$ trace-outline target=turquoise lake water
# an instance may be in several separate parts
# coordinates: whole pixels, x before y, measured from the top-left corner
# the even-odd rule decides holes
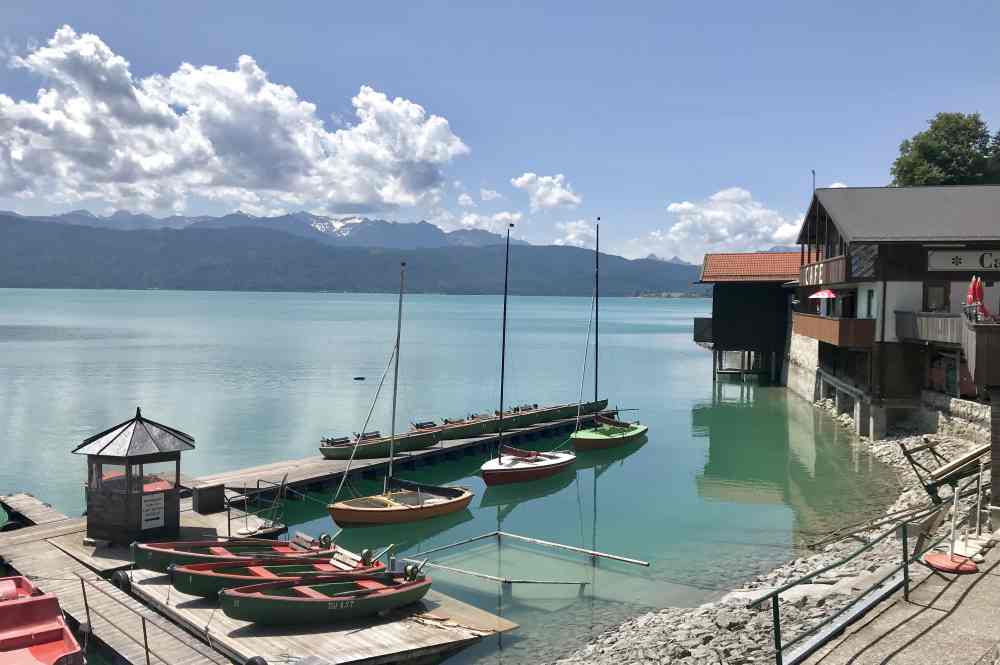
[[[497,576],[589,582],[584,586],[515,586],[509,592],[480,578],[430,570],[436,588],[522,624],[514,633],[485,642],[448,661],[535,662],[559,655],[620,620],[650,608],[702,603],[749,577],[794,556],[796,546],[836,526],[880,513],[896,495],[892,472],[864,453],[845,429],[782,389],[712,383],[710,353],[692,343],[692,318],[709,314],[710,300],[606,299],[601,308],[601,391],[613,404],[635,409],[651,430],[645,444],[600,455],[581,456],[575,471],[541,484],[488,493],[475,473],[483,459],[470,457],[402,473],[407,479],[464,484],[477,492],[469,512],[394,530],[351,530],[339,542],[355,548],[396,543],[401,553],[415,553],[498,529],[649,561],[649,569],[559,553],[507,540],[488,539],[434,556],[433,561]],[[183,456],[182,471],[191,476],[315,454],[320,436],[359,430],[395,335],[395,296],[340,294],[0,290],[0,424],[5,438],[0,475],[0,493],[30,491],[71,515],[82,512],[85,462],[69,453],[83,438],[126,419],[141,405],[145,416],[194,434],[198,449]],[[399,421],[435,419],[497,408],[500,297],[413,295],[406,299],[400,373]],[[507,403],[577,401],[591,303],[586,298],[512,298],[509,307]],[[289,520],[311,533],[336,530],[317,502],[296,502],[289,506]],[[388,431],[389,394],[377,407],[371,427]]]

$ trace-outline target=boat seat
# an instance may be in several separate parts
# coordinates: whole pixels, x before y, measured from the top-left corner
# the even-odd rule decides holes
[[[330,596],[317,591],[309,587],[303,586],[295,586],[291,589],[296,593],[303,597],[324,600],[330,600]]]
[[[225,556],[229,557],[234,556],[230,551],[222,547],[209,547],[209,552],[214,555],[221,556]]]
[[[2,580],[0,583],[0,601],[5,601],[12,600],[18,597],[18,593],[17,586],[13,580]]]
[[[274,573],[266,568],[261,566],[251,566],[246,569],[252,572],[259,577],[264,578],[278,578],[279,576]]]
[[[54,620],[41,624],[34,624],[0,632],[0,651],[6,651],[61,640],[63,636],[64,625],[58,621]]]
[[[375,580],[367,580],[363,579],[355,581],[358,587],[369,590],[380,590],[386,588],[386,585],[382,583]]]

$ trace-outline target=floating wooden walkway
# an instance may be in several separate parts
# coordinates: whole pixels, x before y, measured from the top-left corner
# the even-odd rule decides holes
[[[67,516],[31,495],[23,493],[6,496],[0,495],[0,501],[12,511],[18,513],[35,525],[55,522],[67,519]]]
[[[137,665],[219,665],[244,662],[257,655],[273,664],[308,658],[311,663],[378,663],[424,661],[457,651],[483,637],[515,629],[518,625],[432,590],[420,604],[389,618],[374,619],[347,626],[330,626],[299,630],[264,628],[229,619],[210,601],[182,595],[172,589],[165,576],[149,571],[131,570],[133,597],[104,578],[110,572],[132,567],[128,548],[85,544],[86,519],[68,517],[29,495],[14,495],[19,514],[39,516],[47,522],[0,534],[0,559],[20,574],[33,578],[39,587],[58,596],[64,612],[78,624],[90,623],[92,639],[97,639],[123,661]],[[181,513],[182,537],[214,537],[226,519],[226,513],[202,516],[188,509]]]
[[[386,618],[336,626],[306,627],[297,629],[265,627],[231,619],[218,610],[216,601],[182,594],[173,589],[166,575],[146,570],[131,571],[133,592],[162,613],[200,636],[220,652],[240,663],[258,655],[270,663],[293,661],[314,657],[333,663],[384,663],[426,659],[458,650],[488,635],[513,629],[516,624],[431,590],[422,602]]]
[[[43,591],[56,594],[65,613],[80,625],[88,621],[88,613],[93,636],[125,660],[138,665],[146,664],[146,646],[148,642],[150,665],[227,665],[229,660],[194,639],[182,629],[157,614],[107,581],[53,544],[51,540],[76,535],[81,539],[86,527],[84,520],[69,518],[27,495],[15,495],[24,511],[17,509],[23,515],[33,514],[47,516],[48,522],[0,534],[0,557],[20,574],[31,577]],[[143,641],[143,618],[146,624],[147,642]],[[9,497],[3,497],[3,504],[8,505]],[[27,506],[31,501],[38,503],[35,507]]]
[[[328,460],[318,455],[311,457],[267,464],[239,470],[208,475],[197,478],[194,482],[198,485],[223,484],[230,489],[266,487],[278,484],[285,478],[288,486],[299,488],[329,484],[338,480],[348,468],[346,460]],[[436,458],[452,456],[479,448],[495,445],[497,434],[478,437],[442,441],[432,447],[397,455],[395,464],[402,468],[419,463],[436,461]],[[524,440],[553,435],[573,429],[577,421],[576,417],[507,430],[503,436],[504,443],[514,444]],[[388,466],[388,458],[357,459],[351,464],[350,474],[372,473]],[[593,414],[580,417],[580,423],[590,424],[594,418]]]

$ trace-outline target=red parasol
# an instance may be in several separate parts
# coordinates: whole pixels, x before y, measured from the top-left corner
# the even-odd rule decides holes
[[[809,296],[810,299],[833,299],[838,297],[836,293],[832,290],[828,289],[824,289],[816,292]]]

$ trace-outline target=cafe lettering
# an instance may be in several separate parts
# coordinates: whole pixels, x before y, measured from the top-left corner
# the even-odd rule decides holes
[[[927,257],[927,271],[946,271],[950,272],[961,271],[977,272],[986,271],[1000,271],[1000,248],[984,250],[928,250]]]

